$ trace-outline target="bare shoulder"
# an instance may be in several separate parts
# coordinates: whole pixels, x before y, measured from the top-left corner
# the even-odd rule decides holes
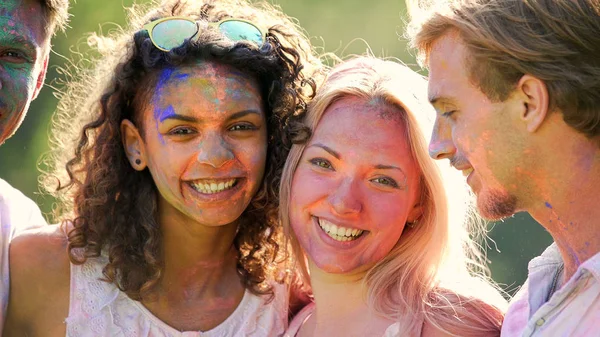
[[[16,280],[22,282],[38,282],[40,277],[44,278],[44,284],[53,279],[55,275],[61,275],[65,273],[69,274],[69,261],[67,251],[67,236],[59,225],[50,225],[39,228],[24,231],[14,238],[10,245],[10,274],[17,278]],[[23,276],[34,276],[38,276],[33,279],[17,279]]]
[[[67,252],[67,237],[57,224],[40,228],[24,231],[12,240],[9,249],[10,289],[9,302],[6,325],[4,331],[5,335],[25,335],[36,336],[42,331],[51,337],[57,326],[60,330],[64,325],[62,323],[68,314],[70,289],[70,264]],[[58,323],[55,327],[46,324],[54,321]]]

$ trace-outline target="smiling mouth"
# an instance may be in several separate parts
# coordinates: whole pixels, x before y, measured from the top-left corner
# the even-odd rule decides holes
[[[230,189],[236,186],[238,182],[237,177],[232,179],[221,179],[197,180],[189,182],[190,186],[200,193],[205,194],[213,194],[225,191]]]
[[[317,217],[317,221],[321,229],[330,237],[337,241],[352,241],[358,239],[366,231],[362,230],[338,226],[324,219],[318,218]]]

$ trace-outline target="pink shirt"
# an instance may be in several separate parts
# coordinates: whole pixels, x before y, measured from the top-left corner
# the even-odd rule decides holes
[[[285,333],[283,337],[296,337],[301,327],[312,314],[316,308],[316,304],[313,302],[305,306],[301,311],[296,314]],[[422,325],[419,325],[416,331],[409,333],[401,329],[400,323],[394,323],[387,328],[382,337],[394,337],[399,336],[414,337],[421,336],[421,331]]]
[[[502,328],[501,337],[507,337],[554,336],[559,337],[600,336],[600,253],[581,264],[574,275],[559,289],[550,295],[559,278],[563,265],[563,261],[556,245],[552,243],[543,254],[530,262],[528,279],[512,301],[506,314]]]

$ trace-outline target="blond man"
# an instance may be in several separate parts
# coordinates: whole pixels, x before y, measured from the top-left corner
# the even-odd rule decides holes
[[[597,205],[600,184],[600,0],[463,0],[438,3],[415,15],[412,23],[411,38],[429,72],[429,97],[437,112],[435,126],[430,145],[430,155],[436,159],[448,159],[455,168],[462,171],[476,196],[479,212],[488,219],[500,219],[521,211],[527,211],[551,234],[555,242],[540,256],[530,262],[528,280],[512,301],[503,323],[502,336],[597,336],[600,323],[600,210]]]

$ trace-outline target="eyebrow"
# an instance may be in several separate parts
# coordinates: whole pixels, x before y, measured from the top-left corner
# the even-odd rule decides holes
[[[165,117],[160,120],[161,123],[167,120],[177,120],[187,122],[196,123],[200,123],[199,119],[194,117],[173,113]],[[229,116],[226,120],[233,120],[241,118],[250,114],[260,115],[259,111],[251,109],[245,110],[237,112]]]
[[[37,49],[37,45],[31,40],[22,36],[18,36],[10,35],[9,36],[5,36],[5,38],[0,39],[0,44],[4,45],[8,44],[8,45],[24,47],[24,48],[29,50],[29,51],[33,52]]]
[[[337,152],[329,147],[320,143],[316,143],[308,147],[317,147],[321,148],[339,160],[342,156]],[[391,165],[390,165],[379,164],[374,166],[375,169],[382,169],[380,170],[393,169],[398,170],[404,174],[405,174],[403,170],[399,167]]]
[[[456,103],[456,100],[455,99],[451,97],[442,96],[435,94],[433,94],[428,96],[428,101],[429,99],[430,104],[434,105],[437,103],[446,101],[444,102],[446,102],[454,104]]]
[[[183,115],[174,113],[172,113],[165,117],[160,120],[161,124],[162,123],[168,120],[177,120],[187,122],[198,123],[199,121],[197,118]]]
[[[317,143],[310,146],[311,147],[317,147],[321,148],[339,160],[341,158],[340,154],[329,147],[325,145],[320,143]]]
[[[251,114],[254,114],[259,116],[261,115],[260,111],[252,109],[247,109],[249,110],[244,110],[237,112],[233,114],[228,117],[228,120],[232,120],[241,118]]]
[[[404,171],[399,167],[391,165],[386,165],[380,164],[375,166],[376,169],[380,169],[384,170],[389,169],[393,169],[398,170],[404,174]]]

